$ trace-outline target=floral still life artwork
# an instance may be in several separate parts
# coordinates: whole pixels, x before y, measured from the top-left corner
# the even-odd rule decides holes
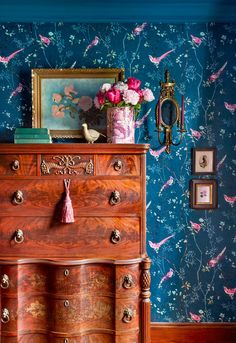
[[[135,143],[135,121],[141,109],[142,104],[146,102],[150,102],[154,100],[154,96],[150,88],[141,89],[141,81],[133,77],[129,77],[126,82],[120,81],[113,84],[105,83],[101,86],[94,100],[95,107],[100,110],[107,109],[107,141],[110,143]]]
[[[106,123],[104,114],[96,109],[93,103],[94,89],[95,87],[99,87],[101,80],[99,79],[95,80],[81,79],[60,79],[48,80],[42,80],[42,97],[44,100],[42,104],[42,113],[46,113],[50,111],[50,115],[44,116],[43,121],[43,126],[47,127],[51,130],[59,130],[63,127],[64,130],[69,130],[75,128],[80,128],[82,123],[86,121],[100,130],[104,131],[106,128]]]
[[[82,123],[87,123],[89,127],[95,129],[106,135],[106,127],[107,127],[105,110],[101,111],[97,109],[93,101],[97,91],[103,83],[112,83],[123,79],[123,69],[115,68],[103,68],[87,69],[32,69],[32,108],[33,112],[32,121],[32,126],[38,128],[44,127],[49,129],[52,137],[57,138],[83,138],[82,127]]]

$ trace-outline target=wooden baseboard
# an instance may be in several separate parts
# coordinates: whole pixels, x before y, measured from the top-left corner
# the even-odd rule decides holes
[[[154,322],[156,323],[151,323],[151,343],[236,343],[236,323],[158,323]]]

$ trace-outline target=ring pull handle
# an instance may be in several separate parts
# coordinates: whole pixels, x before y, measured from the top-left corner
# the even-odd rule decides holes
[[[119,191],[115,190],[116,191],[113,191],[110,197],[109,203],[111,204],[109,205],[116,205],[120,203],[121,201],[121,197]]]
[[[130,323],[132,321],[134,314],[133,310],[129,308],[125,308],[127,309],[124,309],[122,321],[125,323]]]
[[[67,338],[65,338],[64,341],[64,343],[69,343],[69,339]]]
[[[13,201],[12,199],[13,204],[19,205],[23,203],[24,200],[23,193],[21,190],[17,190],[17,192],[16,190],[13,196]]]
[[[4,274],[1,276],[1,282],[0,287],[3,289],[7,289],[9,286],[9,279],[8,275]]]
[[[115,171],[120,171],[122,168],[123,167],[122,162],[121,160],[117,160],[115,161],[113,166]]]
[[[132,275],[128,274],[126,276],[125,274],[123,281],[123,285],[122,283],[123,288],[128,289],[130,289],[133,285],[134,284],[133,280]]]
[[[115,244],[119,243],[121,239],[121,235],[119,230],[116,229],[112,231],[111,237],[111,241],[114,245]]]
[[[15,232],[14,239],[17,244],[21,244],[24,240],[24,234],[22,230],[21,229],[17,229]]]
[[[64,302],[64,306],[67,307],[69,307],[70,303],[69,300],[65,300]]]
[[[3,308],[1,318],[1,322],[5,324],[9,322],[10,320],[10,314],[8,309],[7,308]]]
[[[16,171],[20,169],[20,164],[19,160],[15,160],[13,161],[12,161],[11,165],[11,169],[14,171]]]

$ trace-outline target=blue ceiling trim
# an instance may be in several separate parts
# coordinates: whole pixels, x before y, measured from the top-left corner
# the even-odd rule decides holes
[[[0,22],[51,22],[55,21],[72,22],[112,22],[116,21],[123,22],[143,22],[141,21],[171,23],[180,22],[205,22],[209,21],[222,22],[236,22],[236,0],[198,0],[194,1],[188,0],[182,0],[178,1],[172,0],[118,0],[114,1],[102,0],[40,0],[20,0],[1,0],[0,5]]]

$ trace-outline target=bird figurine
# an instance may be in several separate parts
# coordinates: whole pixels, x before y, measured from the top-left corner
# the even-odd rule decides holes
[[[83,123],[82,126],[83,133],[84,137],[88,143],[93,143],[101,136],[106,137],[106,136],[99,132],[93,129],[88,129],[88,127],[87,123]]]

